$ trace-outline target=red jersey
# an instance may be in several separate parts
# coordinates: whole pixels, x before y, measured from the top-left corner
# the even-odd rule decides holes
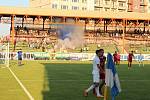
[[[128,61],[131,62],[132,62],[132,59],[134,55],[131,53],[129,53],[128,57]]]
[[[117,60],[120,61],[120,54],[117,54]]]
[[[114,60],[115,63],[117,60],[117,54],[115,53],[113,54]]]

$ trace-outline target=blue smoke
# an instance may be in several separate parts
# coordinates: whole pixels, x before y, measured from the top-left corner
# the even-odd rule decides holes
[[[75,26],[71,25],[63,25],[61,29],[60,27],[59,33],[59,37],[58,35],[59,39],[64,40],[67,38],[70,38],[71,35],[75,29]]]

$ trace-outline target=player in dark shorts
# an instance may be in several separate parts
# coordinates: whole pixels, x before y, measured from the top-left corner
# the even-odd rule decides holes
[[[102,55],[100,58],[100,69],[101,67],[100,72],[101,70],[100,75],[100,79],[101,81],[99,89],[100,89],[100,94],[102,94],[102,88],[105,84],[105,65],[106,57],[104,55],[104,50],[102,49],[103,54]],[[101,49],[100,48],[100,50],[101,50]]]
[[[17,52],[18,58],[18,65],[20,66],[22,63],[22,50],[21,49]]]
[[[102,92],[102,88],[105,84],[105,65],[106,57],[104,55],[104,50],[102,49],[100,49],[100,52],[101,54],[99,58],[100,60],[100,78],[101,82],[100,83],[99,89],[101,96],[103,93]],[[94,88],[93,90],[93,94],[95,94],[96,93]]]
[[[130,69],[132,65],[132,60],[134,56],[133,53],[133,51],[130,51],[132,52],[128,54],[128,69]]]

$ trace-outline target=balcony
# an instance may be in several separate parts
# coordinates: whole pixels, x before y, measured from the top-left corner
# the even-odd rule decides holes
[[[101,4],[96,4],[93,6],[98,7],[103,7],[105,5]]]
[[[109,4],[102,5],[106,8],[109,8],[113,7]]]
[[[139,12],[143,13],[146,13],[146,10],[142,10]]]
[[[119,1],[123,2],[127,2],[127,0],[118,0],[119,3]]]
[[[133,12],[133,7],[131,6],[129,6],[127,10],[129,12]]]
[[[145,2],[142,2],[141,1],[140,6],[146,6],[149,5]]]
[[[130,9],[126,10],[129,12],[133,12],[134,11]]]
[[[119,6],[118,9],[127,9],[127,7],[125,6]]]
[[[111,4],[111,8],[117,8],[119,6]]]

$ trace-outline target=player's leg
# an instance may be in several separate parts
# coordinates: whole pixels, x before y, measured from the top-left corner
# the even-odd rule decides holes
[[[96,93],[97,98],[98,97],[102,97],[101,93],[100,95],[99,87],[99,83],[96,83],[95,87]]]
[[[93,94],[96,95],[96,91],[94,87],[93,90]]]
[[[20,60],[20,65],[22,65],[22,56]]]
[[[88,96],[88,92],[95,88],[96,88],[96,86],[97,84],[95,83],[99,83],[99,79],[98,78],[100,77],[94,74],[93,75],[93,83],[89,88],[84,91],[84,96]]]
[[[141,61],[139,59],[138,64],[139,62],[139,68],[141,65]]]
[[[88,92],[94,88],[95,88],[95,83],[93,84],[87,89],[84,91]]]
[[[100,76],[101,75],[97,74],[95,76],[95,80],[94,80],[96,84],[95,85],[96,96],[99,98],[99,97],[103,97],[100,93],[99,88]]]
[[[18,65],[20,65],[20,61],[18,57]]]
[[[120,60],[119,58],[118,65],[120,65]]]
[[[19,65],[21,65],[21,60],[19,60]]]
[[[143,59],[141,62],[144,68],[144,64]]]
[[[131,67],[131,63],[133,63],[129,61],[128,64],[128,69],[132,68]]]
[[[116,65],[118,65],[118,59],[116,62]]]
[[[132,62],[130,62],[130,69],[132,66]]]
[[[119,60],[117,58],[117,67],[119,64]]]
[[[105,80],[102,80],[100,83],[99,89],[101,96],[103,94],[102,91],[102,89],[105,83]]]
[[[115,61],[115,65],[117,65],[117,61]]]
[[[20,66],[22,63],[22,57],[18,57],[18,65]]]
[[[130,62],[128,60],[128,70],[130,67]]]

